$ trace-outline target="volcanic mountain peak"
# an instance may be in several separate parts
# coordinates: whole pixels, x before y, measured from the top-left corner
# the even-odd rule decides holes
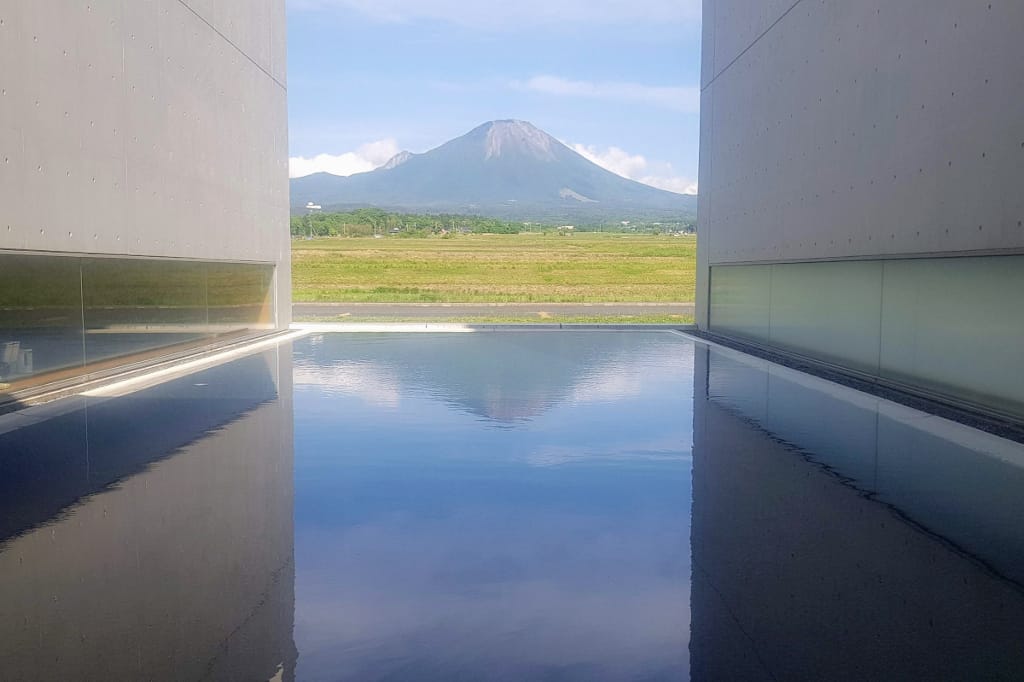
[[[291,180],[291,202],[298,211],[310,201],[328,207],[375,206],[392,210],[467,213],[533,221],[539,219],[572,222],[622,219],[642,216],[671,219],[695,214],[696,198],[675,194],[635,182],[601,168],[532,124],[517,120],[498,120],[482,124],[469,132],[425,153],[395,155],[386,165],[373,171],[342,177],[321,173]]]
[[[485,159],[497,158],[513,152],[546,161],[555,161],[556,157],[552,147],[561,144],[542,130],[525,121],[513,120],[490,121],[477,130],[486,130],[485,147]]]

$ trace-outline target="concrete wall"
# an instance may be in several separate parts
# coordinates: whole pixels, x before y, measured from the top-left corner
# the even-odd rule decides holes
[[[0,11],[0,133],[0,249],[277,263],[278,325],[289,323],[290,305],[284,0],[52,0],[8,3]]]
[[[840,280],[854,270],[836,265],[779,271],[771,286],[799,279],[799,286],[785,296],[788,310],[760,306],[764,287],[751,287],[749,299],[729,286],[730,310],[716,309],[715,266],[931,258],[944,286],[891,292],[890,300],[938,315],[903,333],[923,337],[954,326],[965,313],[977,339],[1003,334],[1002,318],[1024,314],[1019,295],[998,274],[1001,258],[974,268],[939,263],[938,257],[1024,254],[1024,194],[1019,190],[1020,169],[1024,167],[1024,58],[1024,4],[1015,1],[927,0],[844,2],[840,0],[705,0],[703,62],[697,323],[703,328],[730,334],[757,327],[762,314],[774,320],[805,318],[802,352],[863,369],[865,360],[836,346],[836,338],[855,343],[809,299],[837,290],[832,310],[868,308],[849,298]],[[853,293],[883,292],[883,267],[861,263]],[[949,361],[962,364],[975,361],[961,335]],[[963,306],[959,290],[970,290],[972,301],[985,301],[986,314],[978,316]],[[1019,354],[993,358],[989,372],[1024,364]],[[982,395],[980,403],[1006,401],[1024,404],[1024,392],[1011,395]],[[911,383],[918,382],[918,371],[902,362],[891,371]],[[753,334],[752,338],[783,346],[766,334]],[[961,392],[959,379],[947,386],[952,395]],[[754,280],[760,275],[753,270],[738,277]]]

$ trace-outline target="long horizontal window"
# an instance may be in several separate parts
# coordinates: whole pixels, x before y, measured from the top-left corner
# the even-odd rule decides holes
[[[754,340],[965,401],[1024,418],[1024,316],[1024,256],[998,256],[875,260],[753,265],[721,265],[711,267],[710,328],[718,333]]]
[[[146,356],[208,342],[214,338],[274,327],[272,287],[274,265],[12,254],[0,254],[0,405],[15,392],[42,383],[109,368],[130,358]]]

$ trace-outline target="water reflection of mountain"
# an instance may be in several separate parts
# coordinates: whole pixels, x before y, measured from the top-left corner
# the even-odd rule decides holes
[[[499,424],[512,425],[539,417],[557,404],[574,399],[599,399],[605,394],[622,397],[622,390],[636,381],[636,370],[630,359],[639,355],[664,354],[666,364],[683,361],[677,339],[662,332],[617,334],[561,331],[557,333],[445,334],[443,343],[439,343],[436,335],[331,334],[313,337],[296,345],[296,383],[332,384],[336,389],[358,395],[371,402],[396,404],[402,390],[431,396],[482,418]]]
[[[291,679],[296,656],[291,637],[294,602],[292,443],[290,359],[287,348],[217,367],[116,399],[72,399],[0,417],[0,663],[5,679]]]

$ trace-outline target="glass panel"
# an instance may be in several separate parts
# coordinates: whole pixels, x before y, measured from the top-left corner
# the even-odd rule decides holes
[[[82,366],[83,360],[80,272],[78,259],[28,255],[0,254],[0,403],[4,402],[4,394],[26,387],[32,383],[32,377],[41,373]]]
[[[11,394],[39,384],[72,377],[84,371],[95,372],[173,348],[202,343],[218,335],[274,328],[273,265],[192,262],[170,260],[0,254],[0,404],[10,401]]]
[[[711,330],[769,342],[773,345],[1017,415],[1024,415],[1024,386],[1019,379],[1024,356],[1024,256],[971,257],[778,264],[767,266],[715,266],[711,274]]]
[[[1024,385],[1020,380],[1024,357],[1024,256],[1005,256],[888,261],[885,266],[881,372],[884,376],[918,384],[1019,414],[1024,414]]]
[[[877,261],[784,264],[772,265],[771,290],[771,342],[775,345],[836,362],[862,371],[877,372],[879,347],[882,261]]]
[[[714,266],[711,271],[711,291],[710,328],[716,332],[767,341],[769,337],[771,265],[750,265],[746,266]]]
[[[263,329],[272,328],[274,324],[272,289],[273,266],[254,264],[221,264],[211,263],[206,265],[209,291],[209,321],[213,331],[222,332],[240,328]]]
[[[90,363],[204,338],[209,335],[207,324],[204,264],[172,261],[109,259],[89,259],[82,262],[85,315],[86,360]]]

